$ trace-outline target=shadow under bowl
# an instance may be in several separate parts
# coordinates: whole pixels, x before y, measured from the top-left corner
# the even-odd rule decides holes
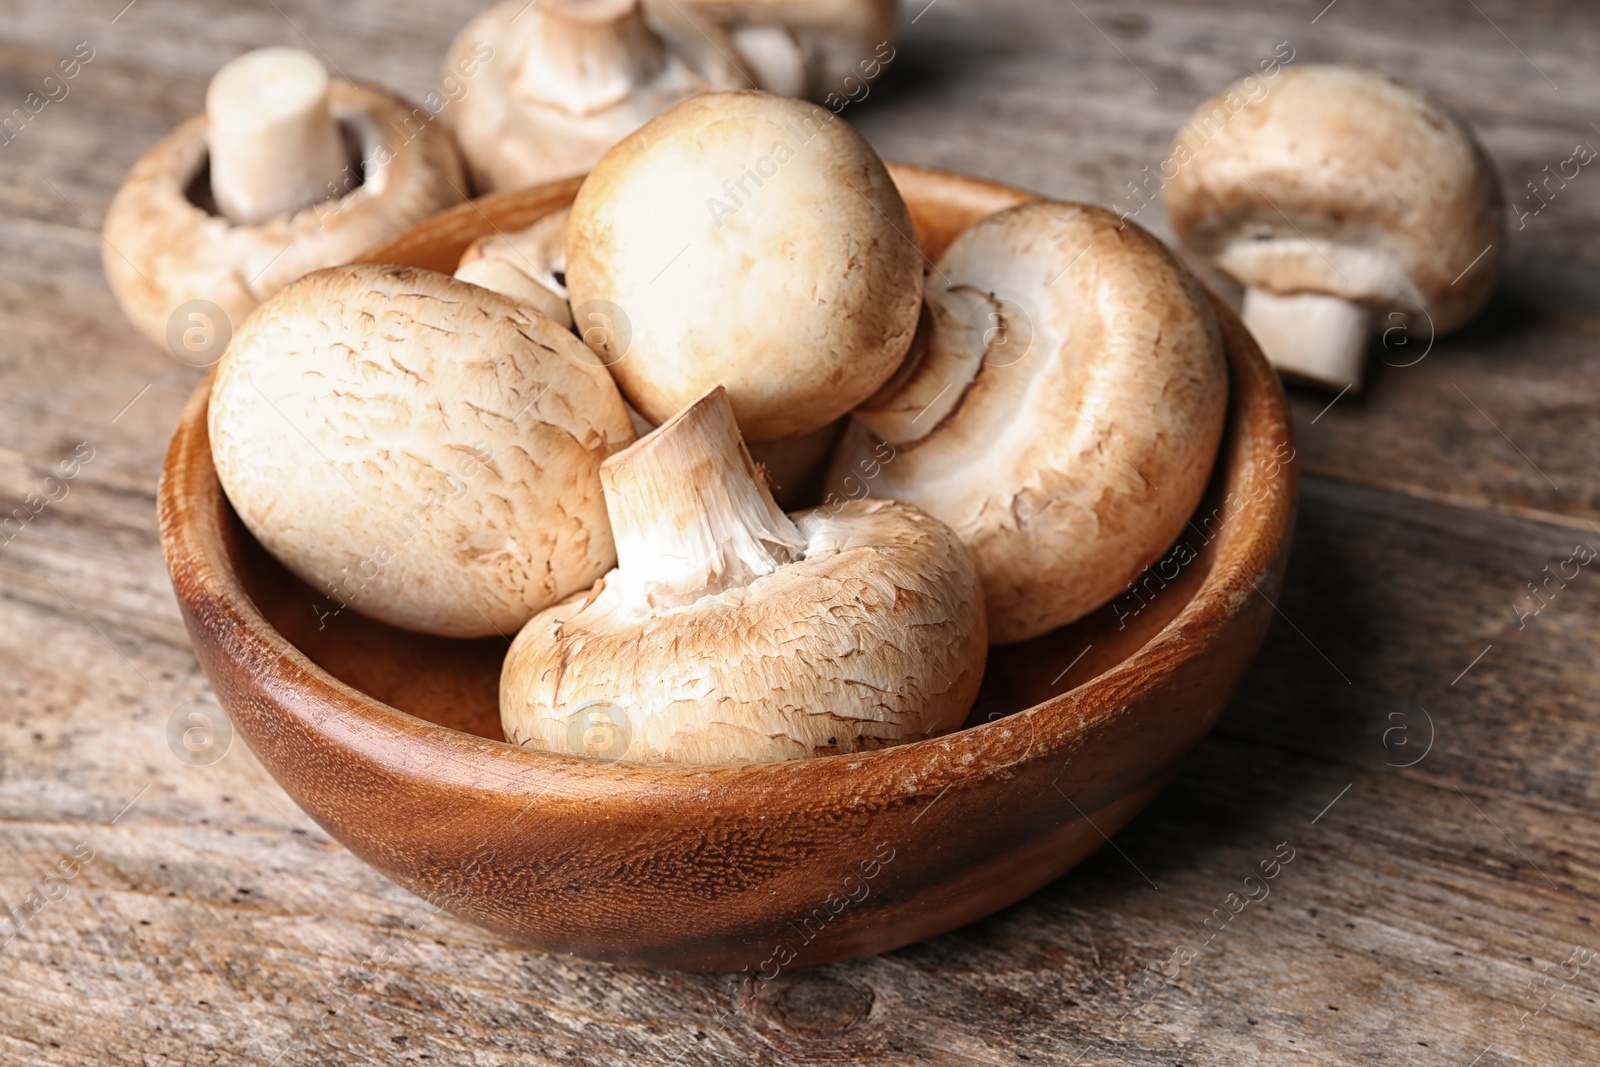
[[[552,952],[649,967],[761,972],[873,954],[953,929],[1015,902],[1083,860],[1152,799],[1215,721],[1254,657],[1274,612],[1296,508],[1289,417],[1278,381],[1232,313],[1218,304],[1229,344],[1231,395],[1228,422],[1207,498],[1184,537],[1193,559],[1165,562],[1101,611],[1043,637],[991,651],[982,695],[965,730],[894,748],[801,761],[729,767],[637,766],[527,750],[503,743],[496,702],[504,640],[459,641],[405,632],[362,617],[293,578],[252,539],[228,504],[212,464],[206,421],[208,379],[189,402],[167,453],[159,496],[161,538],[180,605],[201,663],[233,725],[288,794],[333,837],[405,888],[471,922]],[[497,229],[510,233],[569,203],[580,182],[571,180],[471,202],[419,225],[364,257],[451,272],[469,241]],[[1031,194],[946,172],[891,166],[930,261],[972,222]]]

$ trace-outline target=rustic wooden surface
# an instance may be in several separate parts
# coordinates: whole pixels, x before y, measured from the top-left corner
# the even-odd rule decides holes
[[[195,0],[0,2],[0,109],[9,113],[80,40],[95,57],[0,153],[0,503],[18,506],[85,443],[94,456],[0,552],[0,900],[28,921],[0,920],[0,1061],[9,1064],[583,1063],[1208,1064],[1571,1064],[1595,1062],[1600,1020],[1600,673],[1595,654],[1600,568],[1586,565],[1533,616],[1528,585],[1600,538],[1600,179],[1587,167],[1512,233],[1506,278],[1486,315],[1411,366],[1376,366],[1366,398],[1296,394],[1303,493],[1301,524],[1277,626],[1224,722],[1152,807],[1079,870],[990,920],[886,956],[787,974],[746,998],[734,978],[617,970],[524,952],[423,905],[343,851],[297,811],[240,743],[210,765],[188,766],[168,747],[168,720],[203,707],[208,691],[181,627],[156,544],[153,490],[168,432],[199,373],[136,338],[101,280],[96,227],[121,175],[143,146],[200,106],[207,74],[247,46],[312,43],[339,68],[421,96],[450,37],[474,7],[405,0],[228,4]],[[1581,3],[1430,0],[1120,4],[1093,0],[911,0],[893,73],[848,113],[885,154],[1105,203],[1156,162],[1191,104],[1289,41],[1297,61],[1358,61],[1428,85],[1469,119],[1498,163],[1512,204],[1537,208],[1526,183],[1600,139],[1600,10]],[[1234,915],[1223,906],[1248,869],[1292,848],[1268,898]],[[1427,347],[1419,337],[1382,355],[1399,365]],[[1159,206],[1137,217],[1165,235]]]

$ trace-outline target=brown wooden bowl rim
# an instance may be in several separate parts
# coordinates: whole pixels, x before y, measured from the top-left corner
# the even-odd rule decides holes
[[[935,737],[873,751],[771,763],[716,766],[631,764],[528,749],[429,722],[374,699],[322,669],[267,621],[231,568],[215,501],[222,491],[212,465],[206,426],[209,374],[187,404],[168,450],[158,494],[161,539],[171,574],[194,618],[193,637],[224,650],[259,679],[259,687],[288,727],[317,733],[349,756],[436,784],[582,802],[607,815],[659,813],[667,800],[701,802],[706,817],[747,811],[755,799],[791,794],[811,807],[832,803],[850,806],[893,799],[863,796],[857,785],[892,782],[905,790],[904,800],[980,774],[987,777],[1075,746],[1092,728],[1125,710],[1207,648],[1266,581],[1293,519],[1295,492],[1292,466],[1264,498],[1264,517],[1218,543],[1216,556],[1193,598],[1153,637],[1125,659],[1064,693],[1008,716]],[[1232,461],[1223,481],[1237,483],[1240,450],[1225,452],[1241,418],[1270,444],[1290,441],[1288,406],[1278,378],[1257,351],[1230,353],[1230,428],[1217,462]],[[492,195],[451,209],[408,233],[481,215],[485,233],[494,228],[490,211],[577,185],[570,179],[527,190]],[[974,198],[1034,197],[1022,190],[945,171],[891,164],[891,172],[949,186]],[[402,235],[374,252],[403,247],[413,237]],[[396,741],[408,743],[403,760],[394,759]]]

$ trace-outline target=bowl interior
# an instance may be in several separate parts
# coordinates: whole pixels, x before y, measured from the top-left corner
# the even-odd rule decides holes
[[[466,641],[412,633],[367,618],[297,580],[252,539],[223,499],[223,525],[241,584],[267,622],[318,666],[351,687],[394,708],[440,726],[498,741],[503,739],[497,704],[498,678],[508,640],[500,637]],[[1159,577],[1083,619],[1032,640],[991,650],[982,690],[967,723],[969,728],[1039,704],[1084,684],[1126,660],[1159,633],[1190,602],[1212,571],[1221,539],[1208,540],[1197,525],[1189,543],[1199,554],[1172,577]],[[580,182],[576,180],[492,197],[460,206],[366,253],[369,262],[399,263],[451,272],[466,246],[481,235],[521,229],[571,202]],[[891,172],[906,197],[925,256],[935,260],[954,237],[980,217],[1030,198],[1019,190],[916,168],[891,166]],[[1220,463],[1198,514],[1208,514],[1217,506],[1226,472]],[[1230,454],[1226,439],[1219,454]]]
[[[504,740],[498,710],[498,680],[508,640],[496,637],[464,641],[410,632],[364,617],[295,578],[257,543],[230,510],[225,523],[237,547],[234,557],[240,583],[268,624],[321,668],[352,688],[408,714],[448,728],[498,741]],[[1160,582],[1160,596],[1128,594],[1079,621],[1032,640],[991,649],[981,690],[966,725],[973,726],[1041,703],[1084,684],[1128,658],[1149,641],[1194,597],[1214,565],[1215,547],[1207,545],[1197,559],[1180,569],[1177,578]],[[1209,494],[1202,510],[1210,512],[1217,504]]]

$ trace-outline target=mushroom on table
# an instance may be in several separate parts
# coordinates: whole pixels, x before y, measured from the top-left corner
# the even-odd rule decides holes
[[[1029,639],[1076,619],[1106,602],[1167,550],[1189,519],[1207,484],[1223,428],[1229,386],[1219,327],[1199,283],[1154,236],[1098,207],[1036,200],[998,212],[974,224],[952,243],[928,278],[923,336],[893,383],[856,412],[834,456],[828,487],[836,497],[887,497],[911,503],[951,526],[970,549],[984,586],[992,638],[996,644]]]
[[[891,501],[864,501],[787,516],[777,507],[741,441],[726,394],[718,387],[600,468],[619,564],[590,590],[536,616],[518,635],[506,657],[500,691],[502,723],[509,742],[543,749],[640,761],[724,764],[848,753],[959,728],[976,696],[986,654],[985,605],[970,559],[952,530],[911,506]],[[603,715],[605,728],[599,753],[585,750],[587,726]]]
[[[734,48],[761,89],[781,95],[811,98],[835,108],[859,98],[866,85],[876,78],[894,56],[895,0],[648,0],[654,8],[678,6],[703,14],[727,28]]]
[[[1269,94],[1232,115],[1219,105],[1236,86],[1202,104],[1177,135],[1171,158],[1177,174],[1162,188],[1167,211],[1184,246],[1246,286],[1241,316],[1275,366],[1290,376],[1334,389],[1361,388],[1366,349],[1375,326],[1442,334],[1473,318],[1494,289],[1506,247],[1504,200],[1492,163],[1464,124],[1426,94],[1376,72],[1344,66],[1308,66],[1282,69]]]
[[[448,113],[479,193],[516,189],[585,172],[615,143],[651,118],[688,97],[709,90],[738,88],[753,84],[721,27],[675,4],[666,8],[666,18],[648,18],[636,0],[507,0],[482,11],[456,38],[445,61],[445,77],[472,67],[472,83]],[[490,58],[477,65],[474,59],[487,53]]]
[[[407,267],[355,265],[319,271],[292,284],[262,305],[235,334],[211,387],[208,424],[217,477],[244,524],[269,552],[339,611],[346,605],[392,625],[448,636],[510,635],[536,612],[593,583],[616,559],[599,483],[600,462],[635,439],[615,384],[573,334],[505,296],[429,271]]]
[[[605,307],[627,318],[629,330],[611,332],[600,351],[630,402],[651,422],[661,423],[714,385],[724,385],[746,440],[765,441],[805,434],[831,423],[873,394],[900,364],[913,339],[921,298],[922,260],[909,214],[882,162],[863,138],[828,109],[794,99],[747,91],[705,94],[683,102],[615,145],[595,167],[578,192],[567,228],[567,282],[573,308]]]
[[[348,261],[370,246],[464,199],[467,180],[451,136],[426,112],[376,88],[329,77],[318,60],[295,49],[271,48],[242,55],[219,70],[207,93],[207,112],[179,126],[136,161],[108,209],[103,231],[103,269],[126,315],[150,342],[167,347],[174,312],[193,301],[210,302],[236,327],[259,302],[309,271]]]

